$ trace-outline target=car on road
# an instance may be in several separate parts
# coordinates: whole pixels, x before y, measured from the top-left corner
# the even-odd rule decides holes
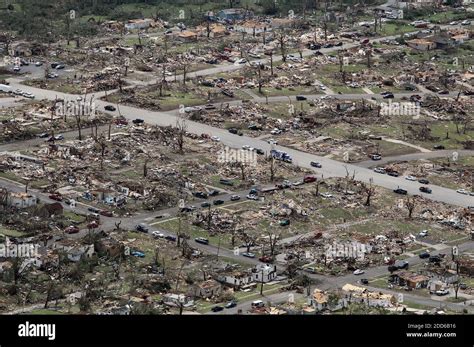
[[[403,195],[407,195],[408,194],[407,190],[401,189],[402,188],[398,188],[394,190],[393,189],[394,193]]]
[[[59,141],[64,139],[64,136],[62,134],[58,134],[60,135],[52,136],[49,138],[48,138],[47,142]]]
[[[424,178],[418,180],[418,182],[422,184],[426,184],[425,185],[429,184],[429,181],[426,179],[422,179]]]
[[[14,72],[18,72],[22,69],[18,66],[15,66],[13,69]]]
[[[242,145],[242,149],[245,150],[250,150],[251,147],[248,145]]]
[[[213,312],[219,312],[224,310],[225,309],[221,306],[215,306],[210,310]]]
[[[219,200],[215,200],[213,201],[213,205],[221,205],[225,203],[224,200],[223,200],[217,199]]]
[[[141,232],[147,233],[149,231],[149,227],[145,224],[143,223],[139,223],[141,224],[136,225],[135,230]]]
[[[114,106],[110,105],[106,105],[104,108],[105,110],[110,111],[116,111],[116,108]]]
[[[265,153],[262,149],[256,148],[255,150],[257,154],[262,155],[266,154]]]
[[[429,262],[432,263],[440,263],[442,260],[440,256],[434,255],[436,256],[430,256],[429,258]]]
[[[50,136],[50,134],[48,133],[41,133],[36,136],[39,138],[46,138]]]
[[[419,254],[419,258],[422,259],[426,259],[430,257],[430,254],[427,252],[423,252]]]
[[[378,154],[372,154],[371,157],[372,160],[377,161],[382,159],[382,156]]]
[[[217,190],[213,190],[207,195],[212,196],[217,196],[219,193],[219,191]]]
[[[261,300],[256,300],[252,302],[251,305],[252,308],[260,308],[265,307],[265,303]]]
[[[197,237],[196,239],[195,237],[195,242],[202,244],[207,245],[209,244],[209,240],[203,237]]]
[[[105,210],[101,210],[99,213],[100,215],[108,217],[112,217],[114,216],[112,211]]]
[[[242,198],[238,195],[232,195],[230,198],[231,201],[237,201],[241,199]]]
[[[222,140],[217,136],[211,136],[211,140],[214,142],[219,142]]]
[[[382,174],[385,174],[386,172],[386,170],[385,169],[380,167],[376,167],[374,170],[374,172]]]
[[[460,189],[456,190],[457,193],[465,195],[468,195],[469,193],[467,190],[463,189]]]
[[[41,61],[37,61],[36,63],[35,61],[35,66],[39,67],[40,66],[44,65],[43,64]]]
[[[432,147],[436,150],[444,150],[445,148],[445,146],[443,145],[436,145]]]
[[[394,98],[394,94],[392,93],[386,93],[388,94],[384,94],[383,97],[385,99]]]
[[[324,193],[320,193],[321,196],[325,198],[332,198],[333,196],[332,194],[325,192]]]
[[[467,20],[463,20],[461,23],[461,25],[466,26],[471,25],[471,21]]]
[[[297,95],[296,98],[296,100],[301,101],[307,100],[307,97],[306,97],[302,95]]]
[[[229,309],[237,306],[237,302],[234,300],[232,300],[228,302],[225,306],[226,309]]]
[[[239,132],[237,128],[230,128],[228,129],[229,133],[235,134],[239,134],[237,133]]]
[[[202,209],[203,208],[207,208],[211,206],[211,203],[207,202],[205,202],[201,204]]]
[[[267,143],[271,144],[272,145],[278,145],[278,142],[277,141],[273,139],[269,139],[268,141],[267,139]]]
[[[96,214],[100,213],[100,210],[94,207],[89,207],[88,210],[89,212],[96,213]]]
[[[405,179],[411,181],[415,181],[418,179],[416,177],[409,175],[410,176],[406,176]]]
[[[175,242],[177,240],[176,236],[170,235],[169,235],[165,236],[165,238],[166,240]]]
[[[243,254],[242,252],[242,256],[250,258],[255,258],[255,254],[250,252],[244,252]]]
[[[391,172],[390,170],[387,174],[390,176],[395,177],[399,177],[400,175],[397,171],[393,170]]]
[[[396,266],[398,270],[403,269],[407,270],[409,267],[409,263],[406,261],[399,261],[394,264],[394,266]]]
[[[360,269],[356,269],[353,273],[355,275],[361,275],[365,273],[365,271]]]
[[[258,196],[257,195],[249,194],[245,197],[250,200],[256,200],[254,201],[258,200]]]
[[[360,283],[366,285],[370,284],[369,283],[369,280],[364,278],[360,280]]]
[[[419,188],[420,192],[421,192],[425,193],[430,194],[432,193],[432,189],[428,187],[423,186]]]
[[[74,234],[79,232],[81,230],[76,226],[70,226],[68,227],[63,231],[67,234]]]
[[[322,165],[318,162],[312,162],[314,161],[310,162],[310,165],[313,167],[318,168],[322,168]]]
[[[24,94],[23,92],[23,97],[30,98],[30,99],[34,99],[35,97],[36,96],[31,93],[25,92]]]

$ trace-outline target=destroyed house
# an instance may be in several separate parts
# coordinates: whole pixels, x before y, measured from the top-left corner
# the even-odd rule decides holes
[[[11,193],[6,193],[8,194],[6,198],[7,204],[8,206],[15,207],[21,209],[26,208],[37,205],[37,197],[30,194],[25,193],[21,193],[9,192]]]
[[[434,280],[439,281],[446,284],[450,284],[455,283],[458,281],[459,277],[455,270],[446,269],[440,268],[432,268],[430,269],[424,270],[423,269],[421,273],[426,276],[430,277],[431,280]]]
[[[369,306],[380,307],[390,307],[396,304],[397,300],[394,296],[390,294],[386,294],[379,292],[373,292],[368,290],[368,289],[352,285],[353,284],[347,284],[342,287],[342,290],[345,296],[345,301],[350,302],[348,303],[355,302],[365,303]]]
[[[252,274],[247,272],[236,271],[236,272],[231,273],[219,276],[218,281],[219,281],[224,284],[228,285],[232,287],[237,288],[250,284],[253,281]]]
[[[113,258],[118,256],[124,254],[124,247],[122,243],[121,243],[117,240],[111,237],[107,237],[109,238],[104,238],[98,241],[96,246],[97,250],[97,252],[101,255],[105,255]]]
[[[218,282],[215,280],[212,279],[205,281],[198,284],[195,284],[191,289],[190,297],[191,296],[202,298],[209,298],[213,297],[218,296],[221,294],[222,290],[222,285]]]
[[[458,259],[459,269],[459,273],[465,275],[472,276],[470,277],[474,276],[474,258],[472,257],[463,257]]]
[[[406,43],[409,47],[417,50],[426,51],[435,49],[437,45],[433,42],[426,39],[415,39],[411,40],[407,40]]]
[[[246,18],[250,18],[254,15],[251,11],[247,11],[243,9],[235,8],[231,8],[233,9],[224,9],[218,12],[217,14],[217,18],[222,20],[233,21],[242,20]]]
[[[410,288],[416,289],[423,288],[427,287],[430,277],[424,275],[418,274],[408,271],[398,271],[391,274],[390,278],[392,282],[400,286],[406,286]]]

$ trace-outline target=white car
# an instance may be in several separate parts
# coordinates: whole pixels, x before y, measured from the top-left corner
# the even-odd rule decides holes
[[[353,274],[356,275],[360,275],[365,273],[365,271],[360,269],[358,269],[354,271]]]
[[[321,193],[320,195],[323,197],[327,198],[331,198],[334,196],[332,194],[328,193]]]
[[[272,135],[278,135],[282,133],[282,130],[276,128],[274,129],[270,132]]]
[[[217,136],[213,136],[212,135],[211,140],[215,142],[220,142],[220,138]]]
[[[422,230],[418,235],[421,237],[426,237],[428,234],[428,230]]]
[[[267,139],[267,143],[271,144],[272,145],[278,145],[278,142],[277,141],[273,139],[269,139],[268,141]]]
[[[258,200],[258,196],[251,194],[250,194],[246,196],[248,198],[246,199],[252,200],[258,201],[256,200]]]
[[[416,177],[409,175],[410,176],[406,176],[405,179],[411,181],[416,181],[417,180]]]
[[[461,23],[461,25],[469,25],[472,23],[468,20],[463,20]]]
[[[251,147],[248,145],[244,145],[243,144],[242,149],[247,150],[249,150]]]
[[[164,238],[165,236],[164,234],[158,231],[153,231],[152,234],[153,237],[160,238]]]
[[[460,189],[456,190],[456,192],[464,195],[468,195],[469,193],[467,190],[463,189]]]

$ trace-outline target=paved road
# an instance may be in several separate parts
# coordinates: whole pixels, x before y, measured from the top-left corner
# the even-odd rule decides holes
[[[398,162],[413,161],[424,159],[445,158],[449,157],[451,158],[454,152],[458,153],[459,157],[465,157],[474,156],[474,150],[439,150],[437,151],[427,152],[421,153],[417,153],[402,155],[385,157],[378,161],[368,160],[354,163],[354,165],[366,168],[370,168],[394,162]]]
[[[199,134],[205,133],[214,136],[218,136],[223,144],[233,148],[240,148],[244,145],[249,145],[255,148],[260,148],[267,152],[274,148],[285,151],[291,155],[293,159],[293,164],[302,167],[313,170],[318,174],[324,174],[325,177],[345,177],[347,170],[351,173],[356,172],[356,179],[392,190],[400,187],[407,190],[409,194],[419,194],[419,184],[416,182],[411,182],[398,178],[385,175],[375,175],[373,171],[365,168],[362,168],[352,164],[346,164],[330,159],[318,156],[281,146],[273,146],[264,141],[250,137],[231,134],[226,130],[187,120],[187,130],[192,133]],[[146,123],[162,126],[174,126],[180,118],[177,111],[164,112],[152,111],[129,106],[122,105],[120,108],[121,112],[126,118],[133,119],[137,117],[144,119]],[[461,195],[450,189],[434,186],[432,186],[433,193],[425,196],[426,198],[451,204],[465,207],[474,205],[474,197]],[[70,97],[69,95],[41,89],[23,86],[22,88],[33,93],[38,97],[47,99],[54,100],[58,94],[63,97]],[[323,165],[322,169],[313,169],[310,165],[310,161],[318,161]],[[98,99],[96,102],[98,108],[102,109],[107,103]],[[116,110],[113,114],[117,114]]]

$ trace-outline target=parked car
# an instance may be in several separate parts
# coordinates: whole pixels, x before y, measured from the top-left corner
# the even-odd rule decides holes
[[[238,129],[236,128],[229,128],[228,131],[233,134],[238,134]]]
[[[441,258],[441,257],[434,255],[436,256],[430,256],[429,258],[429,262],[432,263],[440,263],[442,259]]]
[[[238,195],[232,195],[230,198],[231,201],[237,201],[241,199],[242,198]]]
[[[265,303],[261,300],[256,300],[252,302],[251,305],[252,308],[261,308],[265,306]]]
[[[429,181],[426,179],[419,179],[418,182],[422,184],[426,184],[425,185],[429,184]]]
[[[250,252],[244,252],[243,254],[242,252],[242,256],[250,258],[255,258],[255,254]]]
[[[165,236],[165,238],[166,240],[175,242],[177,239],[175,236],[171,235],[169,235]]]
[[[99,223],[95,220],[91,222],[87,225],[88,230],[89,229],[94,229],[99,227]]]
[[[60,201],[64,200],[63,199],[63,198],[59,193],[55,193],[50,195],[49,194],[49,198],[53,200]]]
[[[369,283],[369,280],[364,278],[360,280],[360,283],[366,285],[370,284]]]
[[[106,105],[104,108],[105,110],[110,111],[116,111],[116,108],[114,106],[110,105]]]
[[[111,211],[105,210],[101,210],[99,213],[100,215],[108,217],[113,217],[113,212]]]
[[[207,245],[209,244],[209,240],[205,238],[201,237],[197,237],[196,239],[195,237],[195,242],[202,244]]]
[[[139,125],[144,123],[144,121],[145,120],[138,118],[135,119],[131,122],[136,125]]]
[[[259,259],[259,261],[263,262],[264,263],[271,263],[273,262],[273,258],[269,256],[265,255],[263,257],[262,255]]]
[[[149,231],[149,227],[145,224],[141,223],[137,225],[136,224],[135,230],[136,228],[136,231],[147,233]]]
[[[436,150],[444,150],[445,148],[445,146],[443,145],[436,145],[432,147]]]
[[[89,212],[96,213],[96,214],[100,213],[100,210],[94,207],[89,207],[88,210]]]
[[[408,192],[406,192],[408,191],[400,188],[398,188],[394,190],[395,193],[403,195],[407,195]]]
[[[423,252],[419,254],[419,258],[424,259],[426,259],[430,257],[430,254],[427,252]]]
[[[213,190],[207,195],[212,196],[217,196],[219,193],[219,191],[217,190]]]
[[[132,250],[130,254],[135,257],[143,258],[145,257],[145,253],[140,251],[134,250],[133,252]]]
[[[365,271],[360,269],[356,269],[353,273],[355,275],[360,275],[364,273],[365,273]]]
[[[423,230],[417,235],[420,237],[424,237],[428,236],[428,230]]]
[[[310,165],[313,167],[317,168],[321,168],[323,166],[318,162],[312,162],[314,161],[310,162]]]
[[[219,181],[220,184],[228,186],[233,186],[234,184],[231,180],[227,179],[221,178]]]
[[[389,171],[387,174],[390,176],[395,177],[399,177],[400,174],[396,171],[392,170],[394,171]]]
[[[377,161],[382,159],[382,156],[378,154],[372,154],[371,157],[372,160]]]
[[[201,207],[206,208],[210,207],[212,205],[208,202],[205,202],[201,204]]]
[[[305,176],[303,180],[304,183],[311,183],[316,181],[317,180],[316,177],[312,176]]]
[[[399,269],[403,269],[407,270],[409,267],[409,263],[406,261],[401,261],[397,262],[393,265],[395,266]]]
[[[219,199],[218,200],[214,200],[213,203],[215,205],[220,205],[224,204],[224,201]]]
[[[210,310],[213,312],[219,312],[224,310],[225,309],[221,306],[215,306]]]
[[[234,307],[237,306],[237,302],[234,300],[232,300],[228,302],[225,306],[226,309],[229,309]]]
[[[460,189],[456,190],[457,193],[465,195],[468,195],[469,193],[467,190],[463,189]]]
[[[165,234],[162,233],[158,231],[153,231],[152,234],[153,237],[158,238],[165,238]]]
[[[449,294],[449,290],[443,289],[442,290],[438,290],[434,293],[438,296],[444,296]]]
[[[249,194],[245,197],[250,200],[256,200],[254,201],[258,200],[258,196],[256,195]]]
[[[296,100],[301,101],[307,100],[307,97],[306,97],[302,95],[297,95],[296,98]]]
[[[409,175],[410,176],[406,176],[405,179],[411,181],[415,181],[418,179],[416,177]]]
[[[420,192],[421,192],[425,193],[430,194],[432,193],[432,189],[424,186],[423,186],[419,188]]]
[[[79,232],[81,230],[78,227],[74,226],[71,226],[67,227],[64,231],[65,233],[70,234],[74,234]]]
[[[374,172],[382,174],[385,174],[386,172],[386,170],[384,168],[378,167],[374,169]]]
[[[41,133],[36,136],[39,138],[46,138],[50,136],[48,133]]]

